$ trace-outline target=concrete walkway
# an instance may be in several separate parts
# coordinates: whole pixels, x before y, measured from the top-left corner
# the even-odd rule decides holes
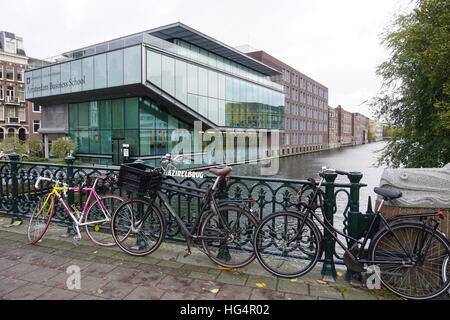
[[[185,246],[165,242],[154,254],[144,257],[134,257],[122,252],[117,248],[103,248],[92,245],[83,232],[84,238],[79,245],[75,245],[70,238],[60,238],[66,229],[52,226],[41,242],[34,246],[26,244],[26,234],[27,220],[22,225],[5,228],[10,219],[0,217],[0,299],[74,299],[79,300],[108,299],[131,299],[230,300],[234,299],[245,300],[313,300],[322,299],[355,300],[369,300],[399,299],[387,291],[372,291],[362,288],[352,287],[343,278],[344,271],[340,272],[336,283],[320,283],[320,266],[302,278],[292,280],[278,279],[261,268],[256,260],[245,268],[234,270],[224,270],[213,263],[199,249],[194,249],[192,255],[185,258],[184,253]],[[78,266],[80,270],[80,289],[68,289],[66,281],[71,274],[66,273],[68,266]]]

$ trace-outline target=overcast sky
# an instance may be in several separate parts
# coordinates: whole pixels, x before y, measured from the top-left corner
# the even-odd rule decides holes
[[[71,50],[179,21],[232,47],[248,44],[259,50],[263,50],[329,88],[329,105],[333,107],[340,105],[352,112],[360,112],[370,116],[370,112],[365,101],[377,94],[382,82],[375,74],[375,67],[388,56],[380,44],[380,35],[392,19],[395,12],[409,10],[413,5],[410,0],[261,0],[229,0],[225,1],[207,0],[128,0],[124,1],[90,0],[24,0],[18,1],[0,0],[0,8],[8,8],[0,22],[0,30],[8,31],[24,38],[24,44],[27,55],[36,58],[47,58]]]

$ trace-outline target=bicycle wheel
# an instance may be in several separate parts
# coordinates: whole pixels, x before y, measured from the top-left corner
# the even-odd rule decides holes
[[[295,278],[303,275],[310,271],[315,265],[320,257],[321,251],[321,241],[322,237],[316,225],[311,220],[306,220],[302,228],[303,216],[295,212],[281,211],[268,216],[262,221],[257,229],[255,236],[255,245],[256,257],[263,267],[269,272],[278,277],[285,278]]]
[[[111,215],[118,206],[125,201],[122,197],[115,195],[105,195],[100,197],[100,201],[96,200],[91,203],[86,212],[83,219],[83,223],[87,223],[85,226],[86,232],[89,238],[97,245],[105,247],[111,247],[116,245],[116,244],[111,234]]]
[[[48,228],[54,212],[54,196],[49,196],[51,197],[46,198],[46,201],[40,200],[35,207],[29,221],[27,231],[28,244],[34,244],[38,242],[42,238],[46,232]]]
[[[450,285],[450,279],[443,280],[442,274],[448,274],[448,270],[443,270],[443,265],[447,269],[449,263],[444,263],[450,252],[450,248],[446,239],[439,232],[427,227],[420,223],[402,223],[390,226],[391,230],[387,229],[377,235],[373,241],[370,252],[373,261],[379,261],[384,263],[376,263],[380,269],[380,279],[382,284],[388,289],[398,295],[405,298],[417,300],[430,299],[437,297],[448,289]]]
[[[450,267],[449,263],[450,255],[446,255],[448,256],[444,259],[444,263],[443,263],[441,272],[442,274],[443,282],[446,283],[449,278],[450,280]],[[447,291],[447,296],[450,297],[450,287]]]
[[[151,203],[144,200],[135,199],[122,203],[116,210],[113,215],[111,223],[113,239],[120,249],[134,256],[142,256],[150,254],[160,246],[165,234],[165,221],[158,208]]]
[[[199,233],[201,237],[214,237],[211,239],[201,241],[206,254],[214,262],[224,267],[233,268],[240,268],[252,262],[255,258],[255,254],[253,246],[253,236],[258,223],[255,217],[249,212],[239,207],[231,206],[222,206],[218,208],[220,214],[227,222],[229,232],[224,227],[224,225],[216,214],[212,212],[206,215],[201,224]]]

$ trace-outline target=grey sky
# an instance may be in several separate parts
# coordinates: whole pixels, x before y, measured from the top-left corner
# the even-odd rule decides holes
[[[89,0],[28,0],[14,1],[0,0],[2,9],[8,7],[8,13],[1,16],[0,30],[10,31],[24,38],[24,44],[27,55],[38,58],[55,56],[63,52],[178,21],[182,22],[230,46],[248,45],[265,51],[328,87],[330,106],[335,107],[340,104],[348,110],[370,115],[367,105],[361,103],[375,95],[380,88],[381,80],[375,76],[375,68],[388,55],[380,45],[380,34],[392,19],[394,12],[411,8],[411,0],[283,0],[274,1],[260,0],[230,0],[226,1],[206,0],[129,0],[123,1]]]

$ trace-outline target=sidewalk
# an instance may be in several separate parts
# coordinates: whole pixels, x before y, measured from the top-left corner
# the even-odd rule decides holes
[[[223,300],[309,300],[326,299],[349,300],[369,300],[399,299],[386,291],[369,291],[365,289],[353,287],[343,279],[344,270],[340,272],[336,283],[320,284],[320,266],[302,278],[294,280],[277,279],[261,268],[256,260],[244,268],[236,270],[222,270],[213,263],[198,249],[194,249],[192,255],[184,258],[184,245],[165,243],[154,253],[145,257],[134,257],[122,252],[117,248],[103,248],[92,245],[83,232],[84,238],[78,246],[74,245],[71,238],[61,238],[60,234],[64,233],[65,228],[51,226],[43,240],[34,246],[26,244],[26,220],[22,225],[8,228],[4,227],[10,219],[0,217],[0,299],[70,299],[81,300],[110,299]],[[66,273],[67,266],[80,266],[81,288],[71,290],[67,288],[66,282],[70,274]]]

